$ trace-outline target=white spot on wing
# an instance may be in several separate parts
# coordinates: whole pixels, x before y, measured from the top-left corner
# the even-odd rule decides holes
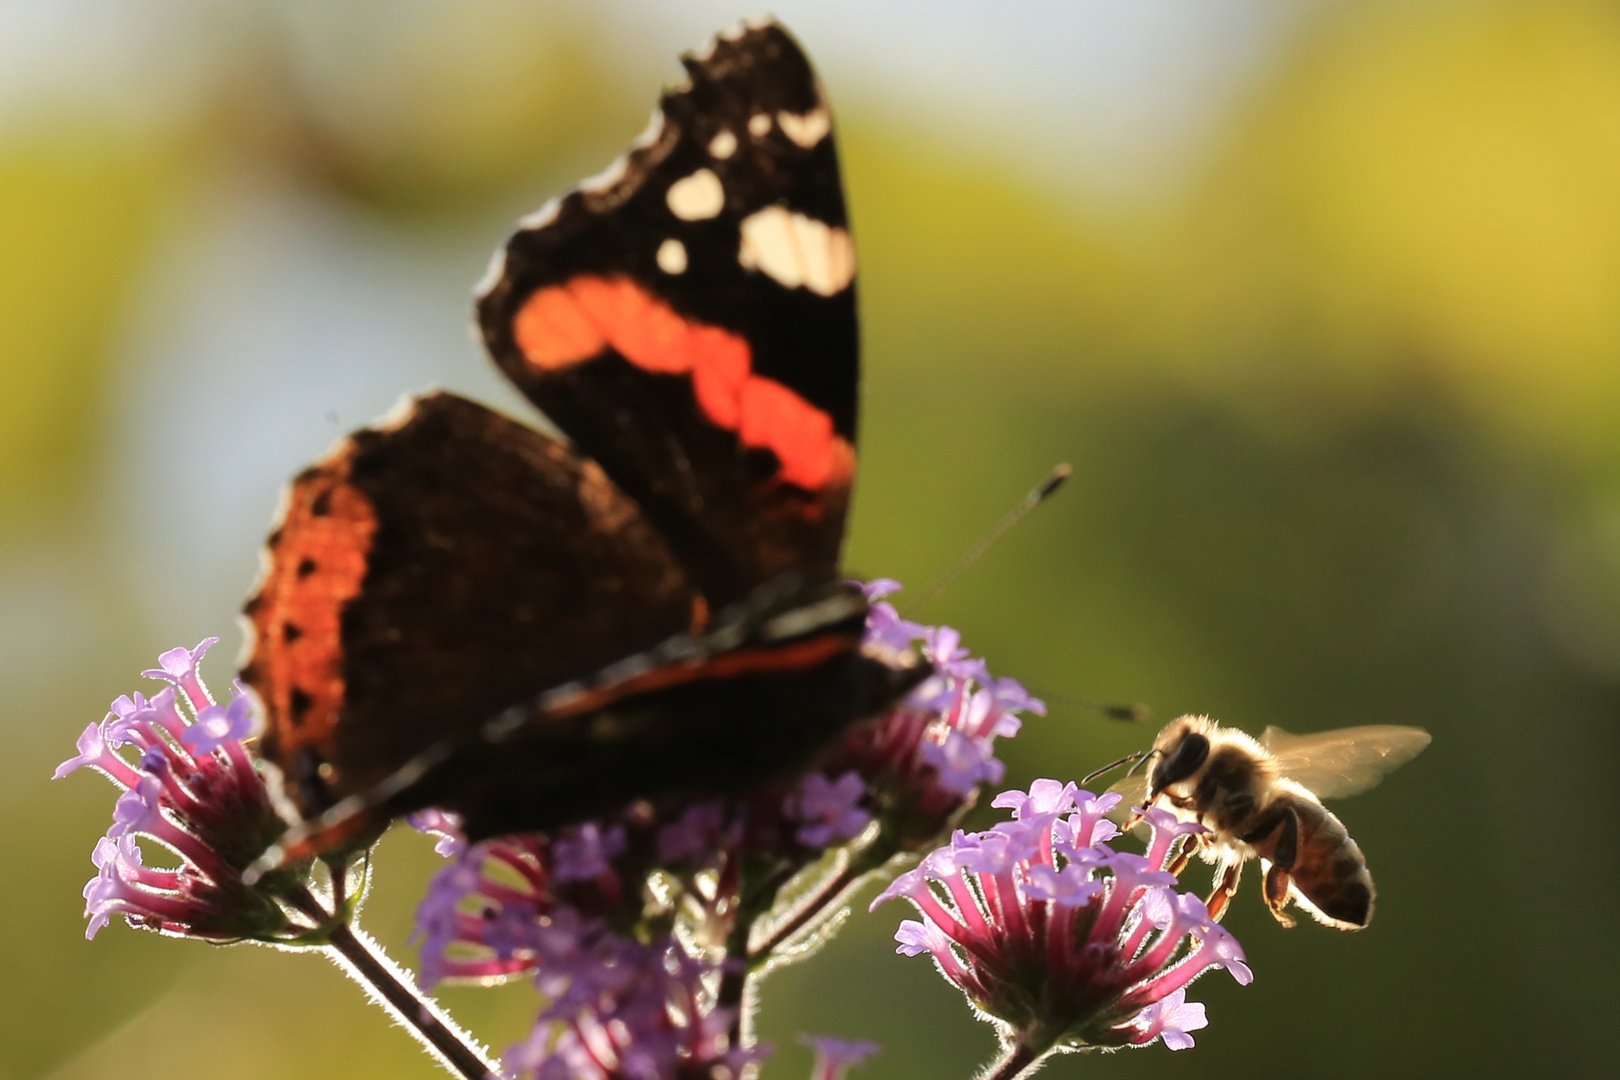
[[[830,115],[825,105],[818,105],[815,109],[803,114],[794,114],[783,111],[777,113],[776,120],[782,130],[791,140],[802,148],[809,149],[817,145],[831,131],[831,122]]]
[[[679,239],[670,238],[663,241],[656,253],[656,262],[660,269],[669,274],[676,275],[684,272],[688,264],[688,253]]]
[[[710,169],[700,169],[671,185],[666,197],[669,208],[676,217],[688,221],[704,220],[715,217],[723,209],[725,200],[724,191],[718,176]]]
[[[719,160],[729,159],[736,151],[738,144],[736,136],[729,130],[722,130],[710,141],[708,149],[711,156]]]
[[[787,288],[804,287],[820,295],[832,296],[848,286],[855,274],[855,258],[852,240],[846,230],[774,205],[757,212],[743,221],[738,259],[743,267],[762,271]]]
[[[764,113],[757,113],[749,118],[748,127],[750,134],[756,138],[762,138],[770,132],[772,124],[770,116]]]

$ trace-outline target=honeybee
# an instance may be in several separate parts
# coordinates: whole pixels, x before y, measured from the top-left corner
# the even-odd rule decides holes
[[[1324,807],[1320,799],[1353,795],[1371,788],[1387,773],[1415,756],[1432,741],[1427,731],[1411,727],[1371,725],[1297,736],[1271,726],[1257,739],[1205,717],[1188,715],[1172,721],[1160,732],[1151,749],[1123,760],[1150,760],[1146,775],[1130,777],[1111,788],[1125,796],[1124,807],[1166,806],[1183,819],[1202,823],[1210,832],[1190,836],[1171,868],[1178,874],[1193,854],[1216,866],[1208,910],[1218,920],[1237,891],[1244,863],[1259,858],[1263,872],[1263,898],[1272,915],[1286,928],[1295,924],[1284,910],[1291,901],[1323,924],[1346,930],[1365,928],[1372,914],[1376,891],[1362,851],[1337,817]]]

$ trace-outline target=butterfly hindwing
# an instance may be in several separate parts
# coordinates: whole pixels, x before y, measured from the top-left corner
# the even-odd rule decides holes
[[[251,656],[241,676],[258,694],[268,714],[263,753],[281,767],[295,801],[306,815],[381,780],[419,751],[464,738],[479,722],[517,699],[588,672],[690,627],[696,597],[664,542],[597,466],[549,437],[456,395],[438,393],[412,401],[396,418],[355,434],[292,483],[281,525],[270,539],[266,575],[245,612],[253,630]]]
[[[789,35],[773,23],[723,34],[705,55],[686,56],[687,84],[666,93],[648,131],[619,163],[529,218],[500,255],[477,305],[484,338],[499,367],[647,513],[710,601],[718,608],[788,569],[822,580],[835,575],[854,466],[858,364],[854,261],[829,113],[808,60]]]

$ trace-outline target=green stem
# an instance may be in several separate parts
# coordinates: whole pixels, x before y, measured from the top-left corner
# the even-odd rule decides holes
[[[331,929],[328,955],[352,978],[367,990],[372,999],[409,1030],[449,1071],[468,1080],[487,1080],[501,1075],[497,1066],[459,1026],[429,998],[423,995],[409,982],[404,973],[367,935],[345,923],[339,923]]]
[[[353,901],[343,895],[346,864],[333,864],[333,911],[308,889],[300,888],[283,898],[316,925],[304,935],[307,945],[317,946],[352,979],[364,988],[371,999],[404,1026],[447,1070],[467,1080],[490,1080],[501,1076],[497,1063],[430,998],[420,992],[406,974],[369,936],[352,925]]]
[[[1025,1042],[1020,1041],[1007,1048],[1001,1059],[991,1065],[979,1076],[978,1080],[1009,1080],[1033,1073],[1040,1060],[1040,1055]]]
[[[886,864],[898,849],[880,839],[866,848],[851,855],[845,867],[818,884],[813,894],[803,900],[787,918],[773,930],[769,938],[746,953],[750,968],[756,967],[770,958],[774,951],[825,917],[827,912],[839,908],[852,889],[868,874]]]

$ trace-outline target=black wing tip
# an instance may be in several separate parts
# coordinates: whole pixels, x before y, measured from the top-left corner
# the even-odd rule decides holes
[[[681,62],[693,84],[726,83],[756,87],[748,96],[772,107],[797,112],[807,111],[820,103],[821,95],[813,66],[805,49],[790,31],[770,15],[744,20],[714,36],[705,46],[682,54]],[[664,96],[666,104],[685,90],[679,87]],[[773,92],[766,94],[757,89],[768,86]]]

